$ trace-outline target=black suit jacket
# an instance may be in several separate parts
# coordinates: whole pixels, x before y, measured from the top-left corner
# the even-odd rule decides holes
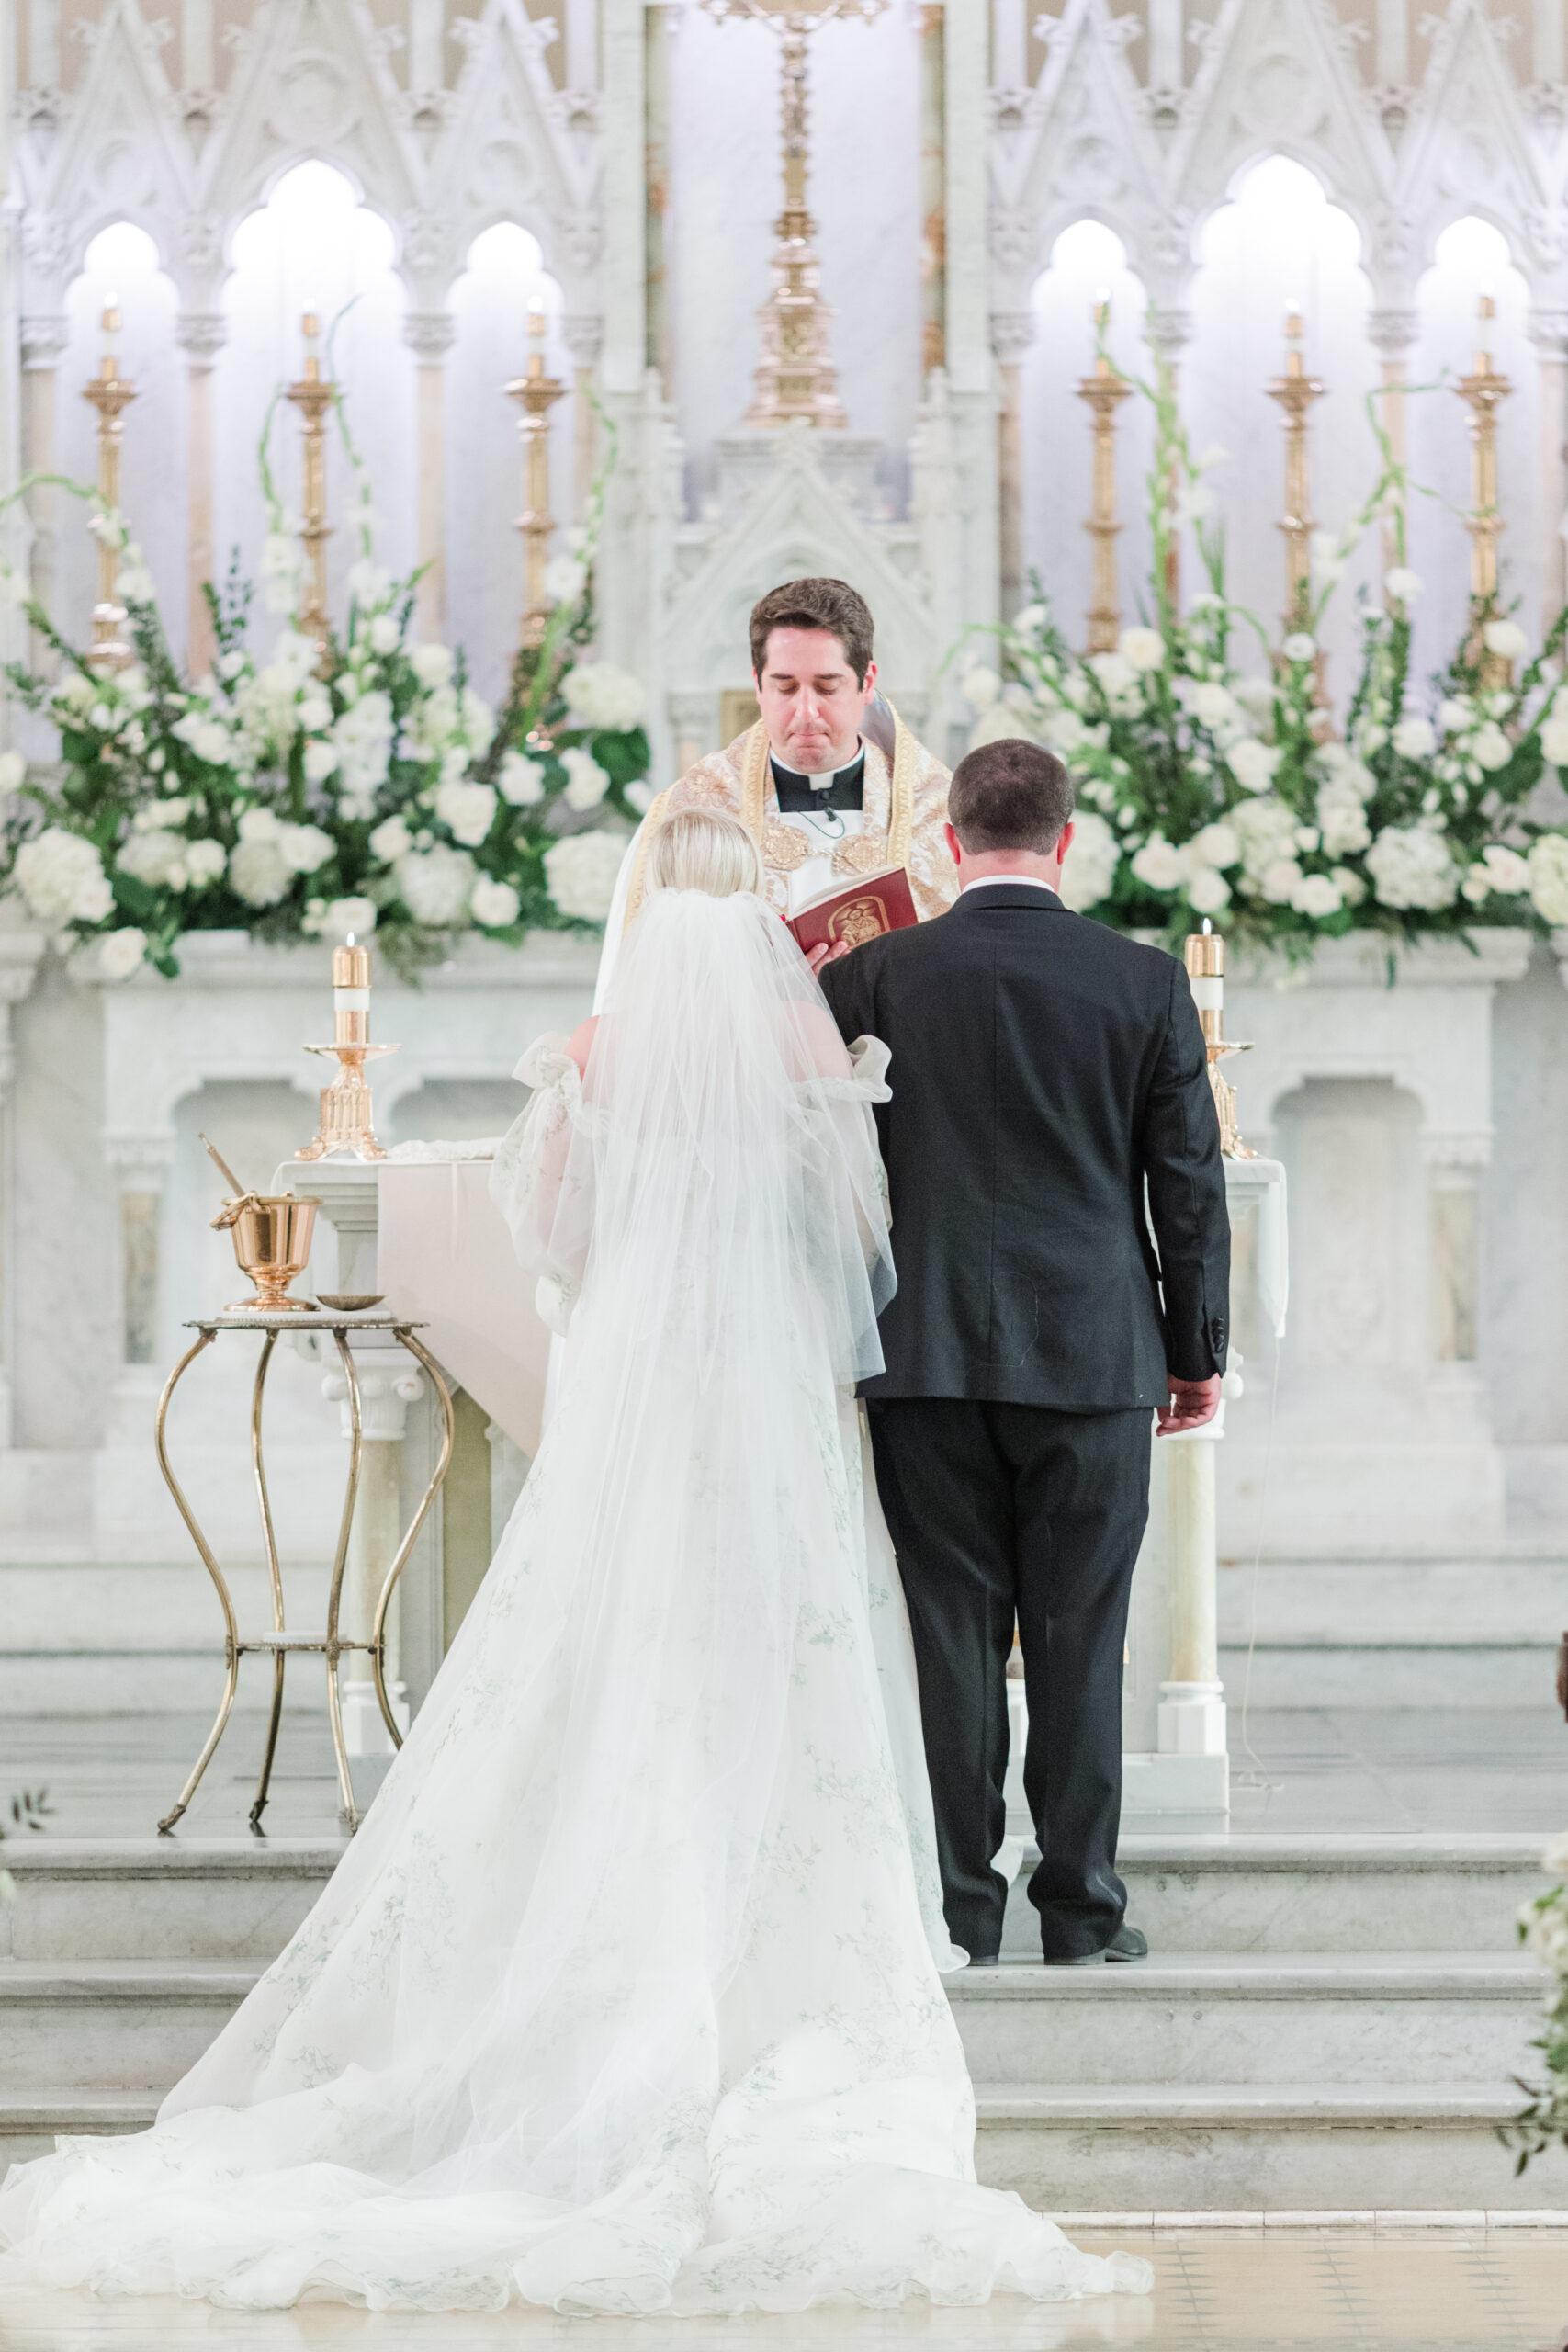
[[[891,1101],[875,1113],[891,1190],[897,1293],[880,1320],[886,1371],[862,1385],[867,1397],[967,1397],[1090,1412],[1164,1404],[1168,1373],[1196,1381],[1225,1368],[1230,1234],[1218,1130],[1198,1015],[1182,963],[1067,910],[1055,895],[1024,884],[994,884],[964,895],[946,915],[871,942],[820,974],[829,1002],[845,1041],[871,1033],[889,1046]]]

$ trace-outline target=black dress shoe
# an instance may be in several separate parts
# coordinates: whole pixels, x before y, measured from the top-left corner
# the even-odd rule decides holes
[[[1048,1966],[1077,1966],[1112,1962],[1133,1962],[1147,1957],[1148,1948],[1146,1937],[1135,1928],[1123,1923],[1107,1947],[1094,1952],[1081,1955],[1060,1957],[1044,1954],[1044,1964]]]
[[[971,1954],[968,1961],[968,1968],[995,1968],[1001,1964],[1000,1956],[997,1954],[984,1955],[976,1955]]]

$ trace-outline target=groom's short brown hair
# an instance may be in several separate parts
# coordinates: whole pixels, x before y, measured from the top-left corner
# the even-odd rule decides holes
[[[1054,752],[1023,739],[1005,738],[980,746],[962,758],[952,777],[947,815],[964,852],[974,856],[1010,850],[1048,855],[1074,811],[1075,794],[1063,762]]]
[[[832,578],[806,578],[781,585],[761,597],[750,616],[750,639],[753,672],[760,677],[766,665],[768,640],[773,628],[786,628],[825,630],[839,639],[847,662],[863,686],[874,653],[874,621],[865,601],[850,584]]]

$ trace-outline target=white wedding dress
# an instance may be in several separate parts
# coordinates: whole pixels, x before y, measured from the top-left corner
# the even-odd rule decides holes
[[[585,1075],[548,1045],[535,1057],[537,1091],[496,1172],[518,1228],[548,1237],[544,1279],[573,1317],[564,1394],[483,1587],[370,1813],[310,1917],[142,2135],[62,2140],[57,2154],[13,2169],[0,2197],[0,2284],[39,2281],[265,2308],[321,2298],[432,2311],[534,2303],[573,2313],[795,2311],[816,2301],[979,2301],[999,2287],[1050,2299],[1148,2287],[1145,2263],[1083,2255],[1018,2199],[975,2184],[973,2094],[938,1969],[947,1963],[922,1787],[912,1799],[918,1860],[894,1764],[871,1624],[878,1613],[911,1690],[900,1601],[867,1592],[853,1378],[879,1362],[874,1317],[891,1280],[871,1113],[886,1055],[873,1045],[852,1065],[793,941],[758,900],[655,893],[634,928]]]

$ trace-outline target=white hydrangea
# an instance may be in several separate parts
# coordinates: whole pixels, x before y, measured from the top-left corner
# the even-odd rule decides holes
[[[1373,839],[1362,801],[1357,797],[1335,788],[1331,783],[1325,783],[1319,792],[1317,806],[1321,845],[1328,856],[1342,857],[1366,849]]]
[[[1506,735],[1495,722],[1488,722],[1476,731],[1469,746],[1470,754],[1486,772],[1495,772],[1506,766],[1512,756],[1513,748]]]
[[[1491,895],[1516,897],[1529,891],[1531,873],[1526,856],[1502,844],[1489,844],[1466,874],[1461,886],[1462,895],[1471,903],[1479,904]]]
[[[507,927],[516,921],[520,909],[520,899],[516,889],[508,883],[481,876],[470,894],[469,905],[475,922],[483,927],[496,929]]]
[[[344,794],[362,800],[372,795],[386,781],[395,726],[390,696],[382,689],[367,692],[339,716],[333,729],[333,740],[338,750],[341,771],[341,787]]]
[[[1265,744],[1255,737],[1244,736],[1229,745],[1225,754],[1226,763],[1237,784],[1245,790],[1255,793],[1267,792],[1280,756],[1279,749]]]
[[[351,934],[357,940],[363,940],[374,931],[378,917],[375,902],[360,894],[332,899],[324,908],[319,928],[328,937],[345,939]]]
[[[1528,858],[1529,896],[1537,911],[1546,922],[1555,927],[1568,925],[1568,837],[1553,833],[1541,835],[1532,843]]]
[[[1450,696],[1440,702],[1438,714],[1438,724],[1446,735],[1465,734],[1477,724],[1479,715],[1467,696]]]
[[[544,858],[547,884],[553,900],[562,915],[593,922],[603,922],[609,912],[626,844],[621,836],[600,830],[570,835],[554,843]]]
[[[1486,650],[1496,657],[1510,661],[1523,658],[1529,650],[1529,640],[1525,631],[1515,621],[1501,619],[1487,623],[1483,633]]]
[[[410,851],[398,863],[396,870],[400,893],[416,922],[433,928],[449,928],[467,922],[477,870],[475,861],[468,851],[437,843],[425,851]]]
[[[410,649],[409,659],[418,683],[429,693],[448,685],[453,674],[455,658],[450,649],[439,643],[422,643]]]
[[[1186,897],[1198,914],[1217,914],[1229,903],[1232,896],[1231,886],[1224,875],[1213,866],[1201,865],[1191,872],[1186,885]]]
[[[307,741],[303,752],[303,769],[307,782],[314,784],[324,782],[340,765],[342,756],[339,747],[333,741],[319,739]]]
[[[333,856],[335,845],[331,836],[323,830],[311,824],[283,824],[276,836],[277,849],[286,867],[291,874],[307,875],[316,871]]]
[[[220,842],[209,837],[185,842],[182,862],[186,881],[197,888],[215,881],[225,873],[229,855]]]
[[[1321,747],[1317,756],[1319,767],[1332,781],[1336,790],[1342,797],[1353,797],[1363,802],[1371,798],[1376,789],[1376,778],[1371,769],[1345,744],[1332,741]]]
[[[1231,811],[1229,820],[1240,838],[1243,867],[1249,880],[1257,881],[1265,871],[1292,842],[1296,821],[1291,808],[1271,795],[1243,803]]]
[[[1460,875],[1439,827],[1426,822],[1404,828],[1389,827],[1380,833],[1367,853],[1366,862],[1378,900],[1393,909],[1413,908],[1435,910],[1452,904],[1459,891]]]
[[[1089,663],[1107,697],[1112,701],[1126,695],[1135,684],[1138,673],[1118,650],[1092,655]]]
[[[1331,878],[1339,889],[1345,904],[1352,906],[1360,904],[1367,896],[1368,887],[1364,878],[1355,869],[1340,865],[1332,869]]]
[[[276,832],[244,835],[244,820],[241,820],[242,837],[229,860],[229,886],[245,904],[259,908],[276,904],[286,896],[292,877]],[[257,815],[268,812],[252,811],[247,815]]]
[[[1071,910],[1081,913],[1108,897],[1112,888],[1121,849],[1112,827],[1093,810],[1079,810],[1073,819],[1074,835],[1063,865],[1060,885],[1061,899]]]
[[[112,981],[124,981],[142,964],[145,956],[146,935],[140,928],[126,926],[107,934],[101,941],[98,951],[99,968],[104,977]]]
[[[510,749],[502,754],[500,764],[498,783],[501,795],[510,805],[525,807],[536,805],[544,797],[546,770],[542,763],[513,749]]]
[[[1222,869],[1237,864],[1242,856],[1240,835],[1232,824],[1220,820],[1204,827],[1195,835],[1188,845],[1191,857],[1199,866]]]
[[[1427,759],[1434,755],[1438,746],[1437,733],[1430,721],[1424,717],[1416,716],[1404,718],[1393,729],[1392,741],[1393,751],[1402,757],[1416,760]]]
[[[400,814],[389,817],[372,831],[368,838],[368,846],[373,855],[389,864],[393,863],[411,848],[412,837],[403,818]]]
[[[1134,672],[1148,673],[1163,667],[1166,657],[1165,642],[1160,631],[1147,627],[1134,626],[1123,629],[1118,638],[1117,651]]]
[[[569,709],[581,726],[609,731],[629,731],[641,722],[647,699],[641,681],[635,674],[605,662],[576,664],[562,682],[562,692]]]
[[[116,863],[120,871],[151,887],[181,887],[185,876],[185,861],[187,845],[183,836],[168,829],[133,831],[117,853]]]
[[[1286,855],[1273,858],[1258,877],[1258,890],[1267,902],[1278,904],[1294,904],[1297,893],[1305,878],[1295,857]]]
[[[491,826],[497,805],[497,794],[491,786],[481,782],[453,780],[441,783],[434,797],[434,812],[439,820],[446,824],[458,842],[473,848],[483,842]]]
[[[1199,683],[1190,695],[1189,706],[1194,718],[1211,731],[1225,729],[1239,719],[1238,707],[1231,692],[1218,681],[1207,680]]]
[[[1164,891],[1177,888],[1186,877],[1189,864],[1183,853],[1156,831],[1131,859],[1132,871],[1136,879],[1151,889]]]
[[[83,837],[62,828],[52,827],[22,844],[16,855],[14,877],[30,912],[40,922],[58,923],[69,921],[97,922],[108,915],[114,896],[96,847]]]
[[[1555,710],[1540,726],[1540,741],[1543,757],[1548,763],[1559,767],[1568,765],[1568,715],[1559,716]]]
[[[583,812],[603,801],[610,781],[607,772],[596,763],[586,750],[573,747],[561,752],[560,758],[569,778],[563,796],[568,806],[575,811]]]
[[[1327,875],[1303,875],[1290,900],[1296,910],[1314,920],[1322,920],[1338,913],[1344,906],[1344,894],[1338,884]]]
[[[198,758],[211,765],[225,766],[232,764],[237,746],[228,728],[209,714],[198,708],[186,713],[175,725],[171,731],[190,747]]]

